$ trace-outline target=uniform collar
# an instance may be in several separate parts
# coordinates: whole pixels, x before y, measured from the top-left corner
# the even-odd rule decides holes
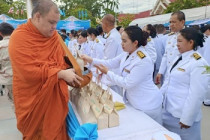
[[[186,59],[191,57],[193,53],[197,52],[193,50],[192,50],[185,52],[181,54],[182,58],[182,59]]]

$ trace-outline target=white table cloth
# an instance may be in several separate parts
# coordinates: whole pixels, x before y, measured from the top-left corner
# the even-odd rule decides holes
[[[120,120],[120,125],[116,127],[103,129],[102,130],[98,130],[98,136],[99,134],[98,140],[152,140],[152,137],[155,133],[165,131],[169,131],[156,122],[143,112],[139,110],[134,109],[130,104],[126,104],[126,108],[122,110],[118,111],[119,116]],[[123,102],[123,100],[121,96],[112,90],[110,89],[111,94],[112,92],[113,97],[113,101]],[[77,113],[74,105],[73,104],[73,109],[74,109],[78,119],[81,125],[81,121],[78,114]],[[103,85],[104,86],[102,86],[105,90],[107,87]]]

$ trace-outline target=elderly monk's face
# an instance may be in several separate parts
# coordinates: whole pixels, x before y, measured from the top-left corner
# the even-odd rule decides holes
[[[58,13],[52,8],[49,12],[49,13],[44,15],[40,15],[39,19],[38,20],[38,26],[37,24],[38,28],[37,26],[38,29],[41,33],[43,35],[46,37],[51,37],[55,31],[56,30],[57,22],[58,22],[60,18],[60,14]]]

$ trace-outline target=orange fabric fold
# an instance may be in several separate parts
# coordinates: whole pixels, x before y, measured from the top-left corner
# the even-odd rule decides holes
[[[65,121],[68,111],[68,91],[66,82],[62,80],[58,79],[57,73],[62,69],[66,69],[66,65],[63,58],[65,54],[60,42],[58,32],[57,34],[56,30],[52,37],[48,38],[43,36],[36,28],[32,23],[30,19],[28,22],[18,27],[13,33],[10,40],[9,45],[9,52],[13,70],[13,91],[17,124],[18,129],[22,132],[24,140],[67,140],[69,139],[67,134]]]

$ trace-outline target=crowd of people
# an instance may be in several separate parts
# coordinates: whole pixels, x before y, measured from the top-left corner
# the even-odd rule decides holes
[[[67,83],[78,83],[83,79],[76,74],[73,68],[68,69],[64,59],[66,55],[61,45],[61,41],[64,41],[69,50],[75,58],[79,57],[83,59],[86,65],[100,81],[122,96],[125,103],[127,103],[137,110],[142,111],[167,129],[180,135],[182,140],[201,140],[200,126],[201,118],[201,104],[210,105],[210,83],[209,76],[203,73],[206,69],[204,68],[210,64],[210,30],[210,25],[205,25],[201,29],[185,27],[185,14],[181,11],[173,12],[169,20],[170,24],[170,32],[166,33],[165,27],[161,24],[154,25],[148,24],[141,28],[137,26],[129,26],[124,28],[121,26],[115,27],[115,17],[110,14],[105,15],[101,20],[101,24],[96,27],[78,31],[72,29],[68,34],[65,29],[56,32],[56,25],[59,20],[59,11],[57,5],[50,0],[38,1],[32,12],[32,18],[27,23],[22,25],[15,29],[8,23],[0,23],[0,35],[2,39],[0,42],[0,85],[4,85],[3,89],[7,89],[9,98],[14,101],[15,110],[17,121],[17,126],[25,140],[42,139],[68,140],[65,121],[68,111],[68,104],[69,96]]]

